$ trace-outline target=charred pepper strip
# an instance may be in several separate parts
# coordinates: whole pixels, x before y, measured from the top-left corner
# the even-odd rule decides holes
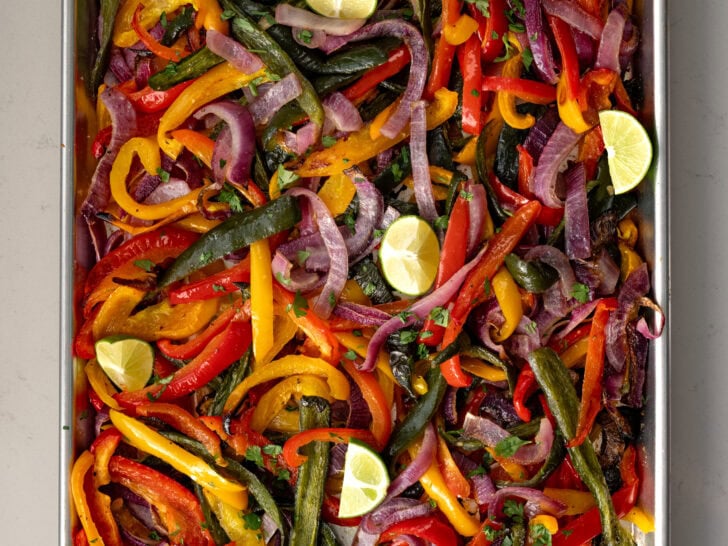
[[[222,0],[221,4],[224,10],[232,12],[235,16],[231,21],[231,30],[233,37],[242,43],[251,50],[255,50],[269,70],[282,77],[291,73],[297,74],[304,92],[295,100],[308,115],[310,120],[319,126],[323,126],[324,114],[323,108],[316,92],[312,85],[297,67],[290,57],[268,33],[260,29],[260,27],[238,7],[236,2],[232,0]]]
[[[222,63],[224,59],[211,51],[206,46],[184,58],[179,62],[168,64],[166,68],[154,74],[149,78],[148,83],[151,88],[156,91],[163,91],[171,88],[181,83],[198,77],[206,72],[210,69]]]
[[[100,44],[93,67],[89,79],[90,95],[95,98],[97,90],[103,79],[107,66],[109,55],[111,48],[114,23],[119,6],[121,0],[101,0],[101,18],[102,23],[101,32],[99,39]]]
[[[548,348],[541,348],[529,354],[528,361],[547,400],[549,408],[560,430],[567,440],[574,438],[576,433],[579,410],[579,401],[568,373],[555,352]],[[599,509],[602,528],[603,544],[614,546],[635,544],[633,540],[621,526],[605,479],[592,444],[587,442],[567,449],[574,466],[584,483],[592,493]]]

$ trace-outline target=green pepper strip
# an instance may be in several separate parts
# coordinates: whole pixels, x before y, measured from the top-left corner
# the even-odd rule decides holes
[[[177,63],[170,63],[162,70],[154,74],[149,78],[148,85],[153,89],[157,91],[167,90],[183,82],[196,78],[200,76],[212,68],[222,63],[224,59],[211,51],[206,46],[186,57]]]
[[[318,543],[319,523],[319,517],[324,497],[324,488],[328,467],[330,446],[328,442],[313,442],[301,449],[308,458],[300,467],[296,488],[294,507],[293,523],[290,546],[306,546]],[[300,411],[300,430],[305,430],[330,426],[330,408],[328,403],[324,398],[303,396],[299,405]]]
[[[99,40],[100,44],[93,67],[89,79],[91,88],[90,91],[91,96],[95,97],[97,90],[103,79],[107,66],[111,46],[114,23],[119,6],[121,0],[101,0],[101,19],[103,23]]]
[[[234,37],[248,48],[258,54],[268,69],[282,77],[291,73],[296,74],[300,81],[303,89],[302,94],[295,100],[308,115],[310,120],[320,127],[323,125],[324,111],[318,96],[312,85],[297,67],[290,57],[267,32],[263,31],[252,19],[245,14],[234,0],[221,0],[221,5],[225,11],[232,11],[235,15],[231,22],[231,31]]]
[[[509,272],[517,284],[521,287],[530,292],[539,294],[544,292],[558,280],[559,276],[554,268],[537,260],[523,260],[515,254],[509,254],[505,259],[505,264]]]
[[[546,459],[543,464],[536,473],[530,479],[520,482],[500,481],[496,481],[496,486],[500,488],[505,487],[538,487],[558,468],[559,464],[563,461],[566,451],[563,439],[561,432],[557,429],[552,447]],[[534,424],[539,423],[539,420],[532,420]]]
[[[231,366],[225,375],[218,389],[208,410],[208,415],[215,416],[222,415],[224,405],[233,389],[244,379],[251,361],[252,351],[250,347],[239,361]]]
[[[193,485],[194,492],[199,502],[204,517],[205,527],[210,533],[216,544],[226,544],[229,542],[229,538],[215,516],[203,492],[203,487],[195,483]]]
[[[160,280],[160,286],[164,287],[232,252],[249,245],[254,242],[291,228],[300,221],[300,211],[296,199],[290,196],[284,196],[244,213],[234,215],[203,235],[178,256],[174,263],[169,267]]]
[[[531,353],[527,359],[546,398],[550,409],[563,436],[568,440],[575,438],[579,411],[579,400],[567,370],[556,353],[551,348],[541,348]],[[574,466],[584,483],[592,493],[599,508],[602,527],[602,544],[609,546],[634,545],[634,541],[621,526],[613,504],[605,478],[591,442],[585,442],[578,446],[567,449]]]

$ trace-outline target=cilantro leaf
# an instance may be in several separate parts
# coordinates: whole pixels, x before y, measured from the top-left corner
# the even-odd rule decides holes
[[[517,436],[509,436],[498,442],[495,447],[495,452],[498,457],[512,457],[518,450],[522,446],[530,443],[529,441],[523,440]]]
[[[590,292],[589,287],[584,284],[576,282],[572,285],[571,296],[575,299],[580,303],[585,303],[589,301]]]

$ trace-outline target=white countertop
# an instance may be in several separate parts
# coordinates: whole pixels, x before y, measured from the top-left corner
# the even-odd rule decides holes
[[[0,461],[0,543],[18,545],[57,545],[59,402],[59,335],[60,118],[61,2],[26,0],[5,11],[0,26],[3,77],[0,81],[0,232],[0,280],[4,299],[0,316],[0,436],[3,440]],[[728,533],[728,465],[728,288],[728,110],[728,59],[725,36],[728,19],[728,4],[722,0],[670,1],[671,66],[670,73],[672,287],[671,492],[673,544],[723,544]]]

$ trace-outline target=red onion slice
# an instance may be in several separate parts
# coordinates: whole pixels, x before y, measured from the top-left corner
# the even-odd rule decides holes
[[[487,206],[487,199],[485,187],[481,184],[476,184],[469,181],[466,186],[466,191],[470,193],[472,197],[469,202],[469,221],[467,247],[466,255],[470,255],[475,250],[482,240],[483,230],[486,216]]]
[[[549,139],[541,154],[535,169],[533,192],[545,206],[556,208],[563,207],[563,202],[556,196],[556,188],[557,178],[561,165],[568,157],[573,149],[580,140],[582,135],[576,133],[561,121]]]
[[[325,44],[327,38],[327,34],[321,30],[310,29],[298,27],[291,27],[291,34],[294,41],[303,47],[311,49],[316,49]]]
[[[488,517],[493,521],[501,517],[501,509],[504,502],[507,498],[517,497],[526,501],[528,511],[530,515],[535,515],[541,513],[545,513],[557,516],[563,515],[567,507],[561,502],[546,496],[543,492],[536,489],[525,487],[506,487],[496,492],[493,499],[488,508]]]
[[[538,260],[556,269],[559,274],[560,279],[559,283],[561,293],[565,299],[571,299],[573,287],[576,282],[576,278],[567,256],[557,248],[549,245],[539,245],[529,250],[523,259],[530,260]]]
[[[550,84],[554,85],[558,82],[551,44],[545,29],[541,5],[538,0],[524,0],[526,16],[525,21],[526,30],[536,70],[543,81]]]
[[[430,422],[425,428],[420,447],[415,457],[409,464],[390,484],[387,494],[388,498],[397,497],[409,487],[418,481],[427,470],[436,456],[437,446],[437,434],[433,425]]]
[[[584,167],[582,163],[576,163],[565,174],[567,196],[565,204],[565,248],[567,256],[571,259],[588,259],[591,255],[591,242],[586,187],[586,176]]]
[[[250,74],[262,69],[264,65],[261,59],[256,55],[247,50],[244,46],[235,40],[213,29],[208,29],[206,35],[206,45],[212,52],[218,55],[227,61],[235,68],[243,73]]]
[[[323,100],[322,104],[327,120],[330,120],[337,131],[351,132],[359,130],[363,127],[363,122],[360,113],[350,100],[345,97],[342,93],[334,92]]]
[[[648,293],[650,286],[647,264],[643,263],[629,275],[619,290],[617,309],[612,312],[605,328],[606,338],[606,356],[613,369],[619,372],[623,372],[627,359],[628,349],[627,328],[631,318],[642,297]]]
[[[626,19],[621,9],[617,7],[610,12],[607,18],[601,37],[599,44],[595,66],[597,68],[607,68],[619,74],[621,72],[620,59],[620,47],[622,40]]]
[[[341,302],[333,309],[333,314],[347,320],[350,320],[362,325],[374,327],[379,327],[392,317],[391,315],[376,308],[350,302]]]
[[[275,19],[277,23],[287,26],[305,29],[322,31],[329,35],[340,36],[346,36],[360,29],[365,23],[367,19],[357,19],[331,18],[322,16],[311,12],[285,3],[281,3],[276,7],[275,14]]]
[[[420,215],[430,223],[434,223],[438,216],[430,175],[426,141],[427,133],[425,105],[424,101],[418,100],[412,105],[411,122],[410,147],[414,193]]]
[[[601,20],[587,12],[575,2],[564,0],[542,0],[544,10],[550,15],[559,18],[574,28],[585,33],[596,40],[600,40],[604,26]]]
[[[286,104],[300,96],[303,90],[300,80],[293,72],[280,80],[268,88],[253,101],[250,104],[248,108],[256,126],[260,126],[268,123],[276,112]]]

